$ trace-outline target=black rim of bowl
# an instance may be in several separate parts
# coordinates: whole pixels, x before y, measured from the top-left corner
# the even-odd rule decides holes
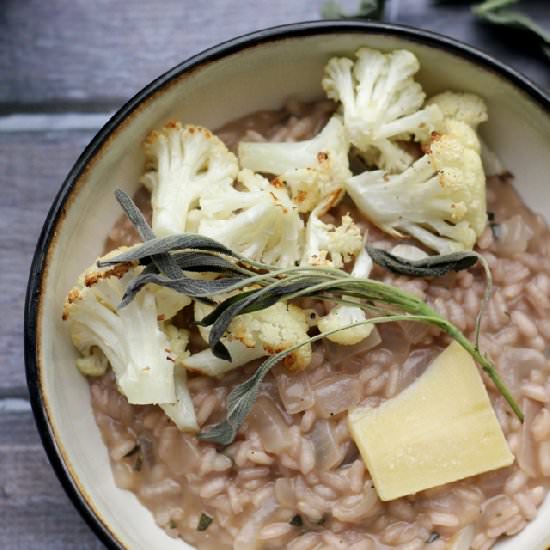
[[[50,462],[67,494],[88,524],[107,547],[116,549],[125,547],[104,523],[84,497],[64,461],[59,449],[42,395],[38,370],[37,347],[37,320],[41,295],[42,276],[57,223],[63,216],[66,201],[87,165],[107,139],[125,118],[153,94],[184,73],[204,64],[253,46],[281,39],[318,35],[344,33],[385,34],[445,50],[481,66],[503,77],[523,91],[533,100],[547,110],[550,108],[550,97],[523,75],[479,50],[451,38],[428,31],[405,26],[382,23],[351,21],[315,21],[274,27],[244,35],[215,46],[192,57],[171,69],[150,83],[123,105],[95,136],[75,163],[56,196],[47,216],[38,240],[30,271],[25,307],[24,336],[24,350],[27,382],[32,407],[39,433]]]

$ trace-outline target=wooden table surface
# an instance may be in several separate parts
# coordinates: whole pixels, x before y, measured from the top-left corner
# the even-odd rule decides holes
[[[38,234],[53,197],[79,153],[110,114],[150,80],[186,57],[231,37],[268,26],[319,18],[321,0],[177,0],[124,2],[113,0],[0,0],[0,404],[0,549],[88,549],[103,548],[72,506],[55,477],[39,441],[27,397],[22,346],[24,293],[29,265]],[[548,91],[550,87],[550,68],[548,60],[534,48],[517,50],[524,38],[498,32],[474,21],[464,3],[451,6],[427,0],[389,0],[385,20],[436,30],[477,46],[523,72]],[[534,6],[547,24],[550,20],[548,0],[542,0]]]

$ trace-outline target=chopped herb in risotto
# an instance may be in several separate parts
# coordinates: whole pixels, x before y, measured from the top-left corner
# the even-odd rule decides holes
[[[321,83],[328,99],[310,103],[290,101],[280,110],[253,113],[212,132],[196,125],[170,122],[145,138],[142,186],[132,198],[120,190],[115,195],[124,212],[107,237],[104,255],[85,271],[68,294],[63,314],[79,356],[75,366],[89,378],[93,410],[110,457],[115,483],[133,492],[167,533],[202,549],[372,550],[376,549],[487,550],[500,540],[518,533],[536,516],[550,481],[550,233],[542,218],[529,211],[513,189],[513,177],[480,140],[476,129],[490,117],[481,97],[450,90],[429,98],[415,78],[420,67],[415,55],[403,49],[385,53],[362,47],[353,56],[329,59]]]

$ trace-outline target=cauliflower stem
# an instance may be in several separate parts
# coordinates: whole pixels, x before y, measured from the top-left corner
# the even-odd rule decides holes
[[[260,172],[270,173],[280,177],[289,187],[292,198],[297,205],[300,212],[310,212],[326,196],[343,187],[345,180],[352,175],[348,167],[348,157],[349,141],[343,125],[339,117],[333,116],[320,133],[312,139],[304,141],[279,143],[265,142],[239,142],[239,159],[243,167]]]

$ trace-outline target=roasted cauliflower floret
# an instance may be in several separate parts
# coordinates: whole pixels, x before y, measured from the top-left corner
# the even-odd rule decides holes
[[[323,222],[320,217],[335,203],[334,196],[329,196],[312,211],[308,220],[306,228],[304,253],[301,260],[301,265],[329,265],[339,269],[361,251],[362,241],[360,230],[349,215],[343,216],[339,226]],[[333,195],[341,194],[337,191]]]
[[[391,235],[398,237],[408,234],[441,254],[472,248],[476,240],[485,227],[487,218],[485,191],[485,178],[479,153],[479,142],[474,131],[467,124],[457,121],[451,121],[451,133],[435,134],[429,146],[429,151],[401,175],[389,175],[382,171],[365,172],[349,179],[347,185],[348,192],[359,209],[377,226]]]
[[[263,356],[278,353],[308,338],[307,331],[309,327],[304,311],[295,306],[280,302],[272,306],[260,311],[240,315],[233,320],[222,340],[231,356],[232,361],[225,361],[214,356],[210,349],[203,350],[186,358],[184,363],[188,369],[197,371],[212,376],[218,376]],[[284,363],[290,370],[301,370],[307,367],[311,359],[311,345],[307,344],[296,350],[284,359]],[[211,310],[212,306],[203,304],[197,301],[195,305],[195,319],[199,320],[206,316]],[[208,341],[210,327],[199,327],[203,340]]]
[[[339,117],[333,116],[319,134],[310,140],[295,142],[274,143],[270,142],[239,142],[239,159],[243,167],[256,171],[273,174],[280,177],[285,181],[300,212],[309,212],[327,195],[338,189],[342,189],[347,178],[351,175],[348,165],[348,157],[349,141],[343,125]]]
[[[248,349],[254,349],[259,345],[265,350],[265,354],[275,354],[308,339],[307,331],[309,327],[304,311],[296,306],[287,304],[283,302],[279,302],[274,305],[260,311],[240,315],[233,320],[227,333],[228,340],[242,342]],[[308,343],[292,352],[283,359],[283,364],[291,370],[303,370],[308,366],[311,360],[311,344]]]
[[[78,284],[69,292],[62,317],[68,322],[74,346],[86,357],[90,357],[95,347],[99,349],[109,362],[115,373],[119,388],[132,404],[172,403],[176,401],[174,382],[174,364],[176,360],[170,341],[165,330],[165,321],[190,302],[190,298],[171,290],[149,285],[140,291],[132,302],[123,308],[117,309],[129,282],[143,270],[141,266],[126,264],[110,268],[98,268],[94,266],[84,272],[79,278]],[[107,256],[117,255],[122,249],[118,249]]]
[[[360,322],[364,322],[368,319],[365,312],[361,307],[348,304],[337,304],[328,314],[320,318],[317,324],[318,328],[322,333],[343,328],[352,324]],[[370,335],[374,327],[372,324],[365,324],[346,329],[327,336],[327,339],[341,345],[353,345],[359,343]],[[372,260],[368,254],[366,248],[363,247],[356,259],[351,275],[358,278],[368,278],[372,269]],[[347,301],[348,300],[353,302],[354,298],[346,297]]]
[[[304,227],[296,206],[288,195],[286,188],[278,179],[270,183],[267,179],[249,170],[242,170],[238,176],[239,189],[233,188],[222,195],[215,193],[207,193],[201,200],[201,207],[204,216],[199,224],[198,233],[210,237],[224,244],[233,250],[249,258],[282,267],[293,266],[301,256]]]
[[[437,105],[446,119],[451,119],[466,123],[475,130],[479,124],[488,120],[488,116],[486,104],[480,97],[470,93],[446,91],[430,98],[427,102],[427,105]]]
[[[197,209],[201,195],[207,190],[220,194],[230,187],[237,174],[238,168],[237,159],[218,138],[205,128],[191,125],[182,126],[179,122],[171,122],[159,131],[151,131],[145,142],[146,164],[147,171],[141,181],[152,191],[152,205],[153,209],[152,224],[153,231],[160,237],[194,230],[200,213]]]
[[[413,77],[419,69],[418,59],[411,52],[404,50],[397,50],[387,53],[362,47],[355,53],[356,61],[346,58],[332,58],[325,67],[325,75],[322,83],[328,97],[340,102],[344,124],[352,144],[360,151],[375,159],[379,167],[389,172],[400,172],[407,168],[415,158],[399,146],[395,141],[412,138],[418,141],[425,140],[434,130],[438,130],[443,117],[438,105],[432,105],[422,108],[426,95]]]
[[[261,344],[251,348],[245,346],[241,341],[230,341],[226,336],[221,340],[231,355],[232,361],[226,361],[215,356],[209,347],[185,358],[183,362],[187,369],[209,376],[220,376],[253,360],[264,356],[266,353]],[[196,321],[203,319],[207,314],[211,312],[214,306],[195,301],[194,306],[194,316]],[[201,336],[205,343],[207,344],[211,327],[205,327],[197,325]]]

